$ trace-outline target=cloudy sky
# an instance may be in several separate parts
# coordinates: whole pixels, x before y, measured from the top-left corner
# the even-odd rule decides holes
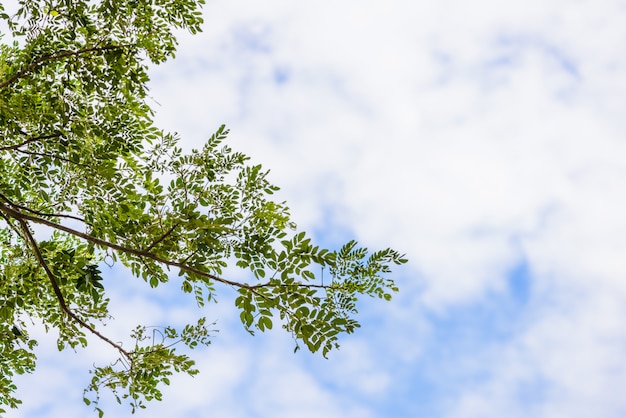
[[[509,417],[626,417],[626,146],[626,1],[549,0],[504,1],[424,0],[262,1],[208,0],[204,33],[194,37],[181,33],[177,59],[152,71],[152,92],[160,127],[179,132],[188,147],[199,147],[222,122],[231,129],[230,144],[269,169],[300,228],[314,232],[315,240],[333,248],[354,237],[369,248],[395,247],[411,260],[394,276],[402,290],[390,304],[367,299],[360,306],[361,330],[342,340],[342,348],[326,359],[300,351],[294,355],[292,338],[279,330],[251,337],[241,329],[228,289],[219,292],[219,303],[199,313],[191,300],[176,296],[177,284],[150,293],[121,269],[107,271],[115,318],[109,332],[124,334],[137,323],[183,322],[201,314],[218,323],[212,346],[195,354],[201,375],[174,379],[162,402],[151,405],[137,417],[349,417],[492,418]],[[112,354],[98,344],[80,353],[57,353],[53,341],[41,340],[39,371],[19,380],[24,407],[6,414],[6,418],[83,417],[90,411],[81,400],[90,365]],[[110,405],[109,416],[130,416],[130,411]]]

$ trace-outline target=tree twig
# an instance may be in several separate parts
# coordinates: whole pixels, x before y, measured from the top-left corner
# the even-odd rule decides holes
[[[27,145],[31,143],[36,142],[47,139],[49,139],[58,137],[62,134],[58,132],[57,133],[35,137],[30,138],[25,140],[20,143],[8,146],[4,146],[0,147],[0,151],[3,151],[16,150],[21,147]]]
[[[144,251],[148,252],[162,241],[174,231],[174,229],[180,225],[180,222],[177,222],[167,231],[160,237],[147,247]]]
[[[86,220],[80,217],[68,214],[54,213],[47,213],[35,210],[23,205],[18,204],[13,202],[4,195],[5,194],[0,193],[0,198],[8,203],[14,207],[24,210],[39,216],[54,217],[59,217],[71,219],[79,221],[89,225]]]
[[[4,212],[9,216],[19,221],[26,220],[53,228],[70,234],[83,239],[94,244],[124,253],[134,255],[138,257],[151,259],[157,262],[171,267],[175,267],[183,271],[213,280],[220,283],[232,286],[236,288],[243,288],[252,291],[256,294],[258,289],[265,287],[291,286],[282,284],[264,283],[251,285],[226,279],[196,268],[187,265],[181,262],[166,259],[145,250],[138,250],[128,247],[110,242],[87,234],[61,224],[54,223],[49,220],[20,212],[0,202],[0,211]],[[297,283],[297,287],[328,289],[333,285],[321,285],[309,283]]]
[[[0,84],[0,90],[8,86],[18,80],[25,77],[37,67],[46,62],[61,60],[62,59],[73,56],[77,56],[93,52],[102,52],[110,50],[122,49],[128,46],[118,45],[110,45],[106,46],[87,48],[75,51],[60,51],[56,54],[51,54],[45,55],[37,59],[29,65],[16,73]]]
[[[16,151],[27,155],[52,158],[54,159],[76,165],[80,167],[86,168],[89,166],[88,165],[77,162],[64,157],[56,156],[56,155],[37,152],[24,150],[18,148],[14,150]]]
[[[117,344],[102,334],[93,327],[80,318],[69,308],[52,272],[45,261],[37,243],[29,229],[27,222],[23,219],[17,218],[30,246],[35,254],[39,264],[44,270],[47,276],[62,310],[82,327],[88,330],[99,338],[112,346],[120,352],[123,356],[132,361],[130,353],[123,349],[121,345]]]
[[[61,224],[55,223],[43,218],[24,213],[10,207],[3,203],[0,203],[0,210],[4,212],[10,217],[20,220],[25,220],[44,225],[70,234],[102,247],[106,247],[120,252],[150,259],[171,267],[175,267],[187,272],[225,284],[240,288],[250,288],[249,285],[225,279],[220,277],[196,268],[182,264],[182,263],[162,258],[152,253],[142,250],[138,250],[104,240],[79,231]]]

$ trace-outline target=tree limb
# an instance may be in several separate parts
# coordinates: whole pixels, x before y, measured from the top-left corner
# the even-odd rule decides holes
[[[226,279],[196,268],[186,265],[183,263],[166,259],[158,256],[146,250],[138,250],[104,240],[51,221],[31,215],[20,212],[0,202],[0,210],[6,213],[7,215],[20,221],[26,220],[53,228],[70,234],[83,239],[94,244],[124,253],[150,259],[167,266],[175,267],[183,271],[213,280],[217,282],[238,288],[243,288],[252,291],[257,294],[257,289],[265,287],[275,287],[280,285],[269,283],[264,283],[251,285]],[[332,285],[320,285],[308,283],[298,283],[296,286],[301,287],[327,289],[333,287]]]
[[[162,241],[174,231],[174,229],[180,225],[180,222],[177,222],[167,231],[160,237],[157,239],[145,249],[143,250],[147,252],[148,252]]]
[[[225,284],[236,287],[250,288],[250,286],[245,284],[225,279],[199,269],[182,264],[182,263],[162,258],[152,253],[142,250],[138,250],[110,242],[73,229],[61,224],[58,224],[42,218],[21,212],[8,206],[4,203],[0,203],[0,210],[4,212],[9,216],[17,220],[25,220],[44,225],[70,234],[83,239],[94,244],[124,253],[151,259],[158,262],[171,267],[175,267],[187,272]]]
[[[4,146],[0,147],[0,151],[3,151],[16,150],[21,147],[29,144],[35,142],[47,139],[58,137],[62,134],[60,133],[53,133],[55,134],[44,135],[36,137],[33,137],[25,140],[20,143],[8,146]]]
[[[60,306],[62,310],[82,327],[88,330],[99,338],[112,346],[116,349],[126,358],[132,361],[130,353],[123,349],[121,345],[117,344],[99,332],[94,328],[76,315],[68,306],[52,272],[45,261],[37,243],[28,227],[27,222],[23,219],[17,218],[30,246],[32,249],[39,263],[44,270],[52,286]]]
[[[110,45],[106,46],[87,48],[75,51],[61,51],[56,54],[51,54],[45,55],[37,59],[29,65],[16,73],[0,84],[0,89],[3,89],[18,80],[25,77],[37,67],[46,62],[57,61],[68,57],[81,55],[93,52],[101,52],[111,50],[122,49],[128,46],[118,45]]]
[[[80,167],[86,168],[89,166],[88,165],[73,161],[67,158],[62,157],[51,154],[42,153],[38,152],[23,150],[18,148],[14,150],[16,151],[27,155],[52,158],[54,159],[76,165]]]
[[[68,214],[54,213],[47,213],[35,210],[19,204],[13,202],[4,195],[5,194],[0,193],[0,198],[8,203],[14,207],[24,210],[39,216],[54,217],[59,217],[71,219],[79,221],[89,225],[86,220],[80,217]]]

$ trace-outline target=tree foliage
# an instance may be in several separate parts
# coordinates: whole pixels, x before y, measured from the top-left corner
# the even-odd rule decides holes
[[[169,326],[157,331],[160,338],[141,324],[131,334],[132,350],[108,338],[101,330],[108,317],[106,283],[100,270],[104,264],[120,263],[152,287],[177,279],[184,293],[192,293],[200,306],[212,298],[218,286],[229,286],[239,291],[235,304],[244,327],[251,332],[281,326],[309,350],[325,355],[337,345],[338,334],[353,332],[359,325],[354,317],[359,294],[388,299],[398,289],[388,275],[391,265],[405,262],[401,255],[391,249],[370,253],[351,241],[336,252],[318,247],[302,232],[296,231],[285,204],[270,199],[277,188],[268,182],[266,171],[223,143],[228,132],[222,125],[201,149],[183,153],[176,136],[155,127],[147,100],[148,65],[161,63],[174,55],[176,44],[174,30],[185,29],[195,33],[201,30],[201,0],[20,0],[10,12],[0,4],[0,17],[8,29],[0,46],[0,407],[17,407],[13,375],[34,372],[36,343],[27,332],[37,321],[58,332],[58,350],[86,346],[90,334],[108,343],[116,352],[111,363],[94,369],[84,400],[102,413],[97,404],[100,389],[107,388],[134,410],[149,400],[162,398],[159,388],[175,372],[198,373],[191,358],[175,350],[179,342],[191,348],[209,343],[209,326],[203,318],[178,330]],[[229,263],[251,271],[249,283],[230,280],[224,276]],[[329,275],[324,284],[317,272],[324,267]]]

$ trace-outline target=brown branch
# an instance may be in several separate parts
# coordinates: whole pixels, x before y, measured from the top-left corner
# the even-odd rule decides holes
[[[138,250],[104,240],[87,234],[68,227],[64,225],[55,223],[45,219],[21,212],[10,207],[0,202],[0,210],[4,212],[9,216],[18,220],[25,220],[44,225],[70,234],[102,247],[106,247],[120,252],[150,259],[171,267],[175,267],[181,270],[228,285],[240,288],[251,288],[251,286],[246,284],[225,279],[202,270],[186,265],[182,263],[165,259],[154,254],[143,250]]]
[[[135,255],[145,264],[144,258],[148,258],[168,266],[176,267],[184,271],[241,289],[246,289],[258,297],[271,302],[275,299],[259,291],[265,287],[284,287],[293,285],[264,283],[255,285],[250,285],[225,279],[184,264],[162,258],[146,251],[132,249],[97,238],[60,224],[17,211],[0,202],[0,210],[5,214],[18,220],[27,234],[36,253],[40,263],[44,268],[49,277],[63,310],[80,324],[119,350],[131,363],[131,368],[133,363],[129,353],[116,344],[99,333],[75,315],[72,311],[68,309],[52,274],[45,263],[34,240],[27,227],[26,220],[37,223],[71,234],[100,246],[106,247],[120,252]],[[296,287],[327,289],[337,287],[333,285],[322,285],[297,283]],[[288,307],[278,303],[276,307],[288,316],[294,317],[294,312]]]
[[[265,287],[286,287],[293,286],[306,288],[329,289],[333,288],[337,289],[337,286],[329,285],[317,284],[305,283],[287,284],[279,283],[275,283],[265,282],[267,283],[262,283],[254,285],[249,285],[248,288],[251,289],[257,289]]]
[[[89,167],[88,165],[77,162],[66,158],[51,154],[37,152],[24,150],[20,149],[15,149],[15,151],[28,155],[30,155],[42,157],[46,157],[55,159],[79,166],[85,168]]]
[[[145,249],[143,251],[148,252],[157,245],[161,242],[173,232],[175,228],[179,226],[181,222],[176,222],[172,227]]]
[[[186,263],[194,256],[198,253],[200,249],[198,248],[195,249],[197,250],[194,250],[186,257],[180,262],[182,263]]]
[[[106,342],[118,350],[123,356],[132,361],[130,353],[123,349],[121,345],[117,344],[99,332],[93,327],[80,318],[69,308],[52,272],[45,261],[37,243],[29,229],[26,221],[22,218],[16,218],[20,224],[29,244],[33,250],[39,263],[44,270],[52,286],[57,299],[62,310],[82,327],[88,330],[102,340]]]
[[[21,236],[21,232],[19,228],[11,222],[11,218],[8,217],[8,215],[1,211],[0,210],[0,214],[10,228],[19,236]]]
[[[54,133],[56,134],[52,134],[35,137],[30,138],[25,140],[20,143],[8,146],[4,146],[0,147],[0,151],[3,151],[16,150],[21,147],[29,144],[35,142],[47,139],[58,137],[62,134],[60,133]]]
[[[86,220],[80,217],[72,215],[67,214],[53,213],[47,213],[35,210],[19,204],[13,202],[4,195],[5,194],[0,193],[0,199],[5,201],[12,206],[29,212],[39,216],[54,217],[59,217],[71,219],[79,221],[89,225]]]
[[[101,52],[109,50],[123,49],[126,46],[118,45],[110,45],[106,46],[87,48],[75,51],[61,51],[56,54],[50,54],[42,56],[0,84],[0,89],[5,88],[19,79],[23,78],[43,63],[60,60],[68,57],[81,55],[93,52]]]
[[[138,250],[117,244],[95,237],[60,224],[55,223],[45,219],[22,213],[0,203],[0,210],[19,221],[26,220],[44,225],[70,234],[100,246],[109,248],[124,253],[134,255],[138,257],[151,259],[167,266],[179,268],[180,270],[213,280],[217,282],[239,288],[243,288],[251,291],[260,296],[265,298],[266,296],[258,293],[257,290],[264,287],[284,287],[293,285],[265,283],[251,285],[226,279],[187,265],[183,263],[165,259],[145,250]],[[297,287],[328,289],[334,287],[333,285],[324,285],[301,283],[297,283]]]

